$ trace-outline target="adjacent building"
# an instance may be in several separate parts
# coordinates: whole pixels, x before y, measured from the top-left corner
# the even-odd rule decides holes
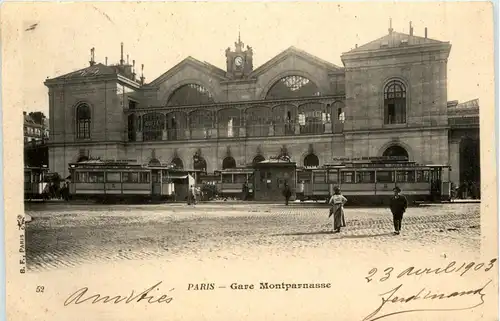
[[[210,173],[218,169],[242,166],[284,153],[300,166],[315,166],[330,162],[334,157],[407,156],[410,160],[426,164],[450,164],[454,166],[451,179],[457,183],[465,177],[460,177],[460,145],[464,136],[478,149],[478,106],[462,106],[447,102],[447,63],[451,48],[450,43],[429,38],[426,30],[422,36],[415,35],[411,27],[408,35],[389,28],[388,33],[380,38],[342,54],[342,66],[338,66],[294,47],[290,47],[262,65],[255,68],[253,61],[253,48],[239,40],[225,50],[226,64],[224,69],[189,56],[151,82],[146,84],[142,64],[139,78],[135,62],[124,59],[122,43],[120,63],[112,65],[95,62],[92,48],[89,67],[45,81],[49,94],[51,138],[49,148],[50,170],[67,177],[68,163],[92,157],[107,159],[129,159],[144,163],[152,162],[173,163],[179,167],[202,169]],[[475,119],[466,124],[458,124],[465,113]],[[479,154],[473,162],[479,167]]]

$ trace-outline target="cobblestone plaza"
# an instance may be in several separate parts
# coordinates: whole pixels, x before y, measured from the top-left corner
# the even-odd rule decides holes
[[[34,219],[27,226],[26,234],[27,250],[27,262],[29,271],[41,271],[101,263],[126,264],[122,261],[157,259],[166,262],[177,258],[198,260],[219,259],[247,259],[264,255],[279,255],[300,256],[319,248],[348,259],[360,255],[391,255],[393,250],[415,253],[415,251],[471,254],[478,253],[480,248],[480,223],[479,204],[450,204],[423,206],[409,209],[403,221],[402,236],[392,236],[392,216],[387,208],[346,208],[347,227],[339,234],[331,234],[331,221],[327,218],[328,208],[320,205],[269,205],[223,204],[211,203],[193,207],[182,204],[142,206],[91,206],[59,204],[28,204],[25,212]]]

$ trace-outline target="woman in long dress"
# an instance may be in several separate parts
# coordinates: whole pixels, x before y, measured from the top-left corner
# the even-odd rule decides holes
[[[334,191],[334,195],[330,198],[329,203],[331,205],[330,214],[329,216],[332,217],[333,231],[335,233],[339,233],[341,228],[346,226],[344,214],[343,207],[347,200],[341,193],[339,188],[335,186]]]

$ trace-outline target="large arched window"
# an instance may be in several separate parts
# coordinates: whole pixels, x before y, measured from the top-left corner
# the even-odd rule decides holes
[[[320,96],[321,94],[317,85],[308,79],[301,76],[294,75],[284,77],[277,81],[269,90],[266,95],[266,99],[286,99],[295,98],[316,96]]]
[[[383,156],[386,157],[405,157],[407,160],[409,156],[408,153],[405,148],[402,147],[398,145],[394,145],[389,147],[383,152]]]
[[[164,114],[154,112],[143,115],[143,121],[143,141],[157,141],[162,140],[164,125],[165,127],[165,118]]]
[[[387,83],[384,89],[384,124],[402,124],[406,123],[406,100],[407,94],[405,85],[401,81],[397,80],[392,80],[388,83]]]
[[[182,86],[175,90],[168,99],[167,106],[197,105],[209,104],[214,103],[213,97],[209,90],[201,85],[191,83]]]
[[[86,104],[81,104],[77,107],[76,111],[77,133],[77,138],[83,139],[88,138],[90,138],[91,114],[91,111],[89,106]]]
[[[193,158],[193,167],[195,170],[199,170],[205,172],[206,174],[207,169],[207,165],[206,161],[203,157],[199,155],[195,155]]]
[[[222,163],[222,169],[225,169],[236,168],[236,162],[234,158],[230,156],[226,157],[225,157]]]
[[[319,161],[318,157],[314,154],[308,154],[304,159],[304,166],[307,167],[315,167],[319,166]]]
[[[272,114],[271,109],[267,107],[250,107],[245,111],[246,117],[246,135],[250,137],[267,136],[271,135],[270,128],[271,130]]]

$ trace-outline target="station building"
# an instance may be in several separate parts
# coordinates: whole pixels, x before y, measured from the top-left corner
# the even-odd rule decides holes
[[[253,49],[238,39],[233,48],[225,49],[226,65],[224,69],[191,57],[186,58],[154,80],[146,84],[143,68],[124,59],[122,43],[120,62],[116,64],[96,63],[92,49],[89,67],[44,81],[49,93],[51,139],[49,149],[49,168],[64,177],[68,176],[68,163],[90,158],[135,160],[140,163],[171,163],[179,167],[201,169],[209,173],[219,169],[244,166],[280,155],[287,155],[299,166],[315,166],[328,163],[336,157],[406,156],[409,160],[424,164],[450,164],[452,168],[450,180],[456,184],[465,179],[479,181],[479,108],[477,100],[464,104],[447,101],[447,63],[451,48],[451,43],[428,38],[426,29],[423,35],[398,33],[389,27],[388,33],[380,38],[341,54],[341,67],[294,47],[290,47],[259,67],[253,65]]]

